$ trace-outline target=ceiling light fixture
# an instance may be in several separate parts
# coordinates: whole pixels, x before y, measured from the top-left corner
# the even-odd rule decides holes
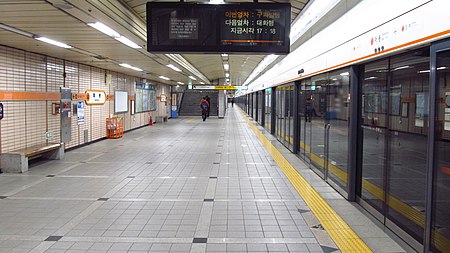
[[[134,67],[128,64],[124,63],[120,64],[119,65],[126,68],[132,69],[136,71],[141,71],[139,72],[143,71],[142,69],[135,67]]]
[[[170,78],[163,76],[159,76],[159,78],[166,80],[170,80]]]
[[[227,78],[231,75],[229,73],[225,73],[225,75]]]
[[[403,66],[395,68],[394,67],[394,71],[398,70],[411,68],[411,66]]]
[[[204,82],[200,82],[200,84],[206,84]]]
[[[72,47],[68,45],[61,42],[56,41],[45,37],[33,37],[37,40],[44,42],[60,47],[68,49],[68,48],[72,48]]]
[[[195,77],[191,76],[188,77],[193,80],[197,80]]]
[[[111,28],[100,22],[96,22],[94,23],[87,23],[88,25],[105,34],[130,47],[136,49],[141,48],[141,47],[124,36],[121,35],[117,32]]]
[[[223,65],[225,70],[228,71],[230,66],[229,65],[228,63],[224,63],[224,65]]]
[[[341,76],[349,76],[349,72],[344,72],[339,75]]]
[[[171,64],[170,64],[166,65],[166,66],[178,72],[181,72],[181,70],[175,66]]]
[[[8,31],[12,32],[28,37],[33,37],[33,34],[29,33],[30,32],[23,31],[14,27],[9,26],[2,23],[0,23],[0,28],[1,28]]]
[[[228,54],[221,54],[222,57],[228,57]]]
[[[183,85],[185,84],[182,82],[177,82],[178,84]]]
[[[141,48],[141,47],[127,38],[123,36],[119,36],[121,37],[115,37],[116,40],[132,48],[136,49]]]
[[[122,36],[120,34],[109,27],[100,22],[96,22],[94,23],[88,23],[88,25],[105,34],[111,37],[115,37],[114,38]]]

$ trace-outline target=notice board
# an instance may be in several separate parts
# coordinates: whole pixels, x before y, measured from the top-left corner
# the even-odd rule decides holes
[[[163,53],[232,53],[269,54],[267,53],[286,54],[290,52],[290,25],[291,7],[289,3],[230,3],[217,5],[200,3],[167,3],[147,2],[147,48],[148,52]]]

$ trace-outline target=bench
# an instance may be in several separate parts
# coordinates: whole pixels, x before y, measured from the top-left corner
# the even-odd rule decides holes
[[[53,160],[61,160],[64,156],[64,143],[47,143],[33,146],[18,150],[7,152],[9,153],[2,153],[0,156],[0,167],[3,172],[22,173],[28,171],[28,158],[33,157],[40,155],[45,158]]]

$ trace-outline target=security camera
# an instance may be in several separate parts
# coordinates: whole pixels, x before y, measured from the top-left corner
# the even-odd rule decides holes
[[[304,69],[300,69],[299,71],[298,69],[298,75],[302,75],[300,74],[304,73]]]

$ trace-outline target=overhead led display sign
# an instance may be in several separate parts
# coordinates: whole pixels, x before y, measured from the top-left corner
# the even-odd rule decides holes
[[[194,3],[163,3],[147,2],[147,51],[155,53],[231,53],[235,52],[244,53],[267,53],[285,54],[289,53],[290,47],[289,37],[291,8],[289,3],[231,3],[218,5]]]

